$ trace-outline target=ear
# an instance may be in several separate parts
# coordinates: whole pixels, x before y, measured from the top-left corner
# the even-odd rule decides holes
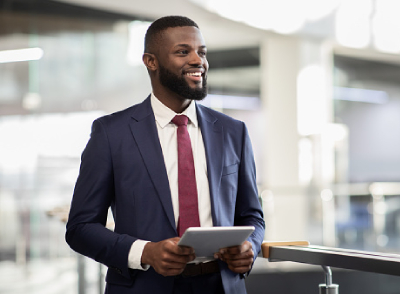
[[[150,53],[144,53],[142,57],[142,59],[145,65],[149,71],[153,71],[154,72],[158,67],[158,61],[155,55]]]

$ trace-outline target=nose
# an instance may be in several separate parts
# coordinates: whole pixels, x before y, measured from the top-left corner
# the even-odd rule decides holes
[[[202,65],[204,64],[204,60],[202,59],[205,59],[201,57],[197,52],[193,52],[191,55],[191,57],[189,63],[192,65]]]

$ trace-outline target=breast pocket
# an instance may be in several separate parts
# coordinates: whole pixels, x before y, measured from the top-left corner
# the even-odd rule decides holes
[[[236,198],[238,186],[239,164],[238,163],[226,166],[223,169],[218,197],[220,204],[220,208],[224,212],[220,214],[220,218],[221,224],[226,225],[233,225],[235,212]]]

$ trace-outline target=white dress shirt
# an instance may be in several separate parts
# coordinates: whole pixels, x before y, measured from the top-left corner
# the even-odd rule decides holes
[[[158,134],[162,150],[170,187],[175,220],[176,225],[179,217],[178,173],[177,131],[177,126],[171,121],[177,114],[158,100],[152,92],[151,97],[151,104],[155,117]],[[201,131],[198,125],[195,102],[191,102],[187,109],[182,113],[190,119],[187,127],[191,142],[194,159],[196,182],[198,197],[198,203],[200,222],[202,227],[213,227],[211,212],[211,206],[209,188],[207,173],[207,166],[204,145]],[[148,270],[148,266],[142,267],[141,262],[141,258],[144,246],[149,241],[137,240],[132,245],[128,258],[128,267],[134,269]]]

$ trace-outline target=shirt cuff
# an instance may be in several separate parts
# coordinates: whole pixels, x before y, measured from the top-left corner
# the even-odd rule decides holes
[[[132,269],[134,269],[146,271],[150,268],[150,265],[147,265],[141,264],[141,259],[144,247],[149,241],[140,240],[138,239],[133,243],[129,252],[128,259],[128,267]]]

